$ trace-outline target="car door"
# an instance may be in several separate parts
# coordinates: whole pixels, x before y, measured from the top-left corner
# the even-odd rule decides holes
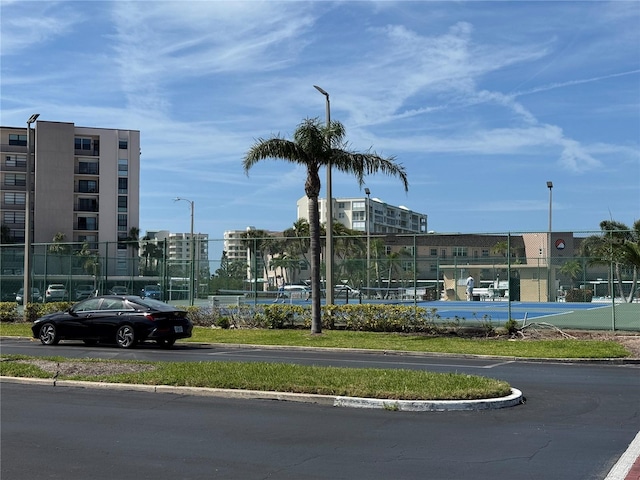
[[[96,338],[105,339],[111,341],[115,338],[117,327],[122,323],[127,320],[128,316],[130,310],[126,302],[119,298],[104,298],[101,303],[97,312],[93,312],[91,320],[92,330]]]
[[[58,324],[59,333],[62,337],[70,339],[88,339],[93,338],[93,322],[96,312],[99,312],[100,299],[94,298],[79,303],[70,309],[65,318]]]

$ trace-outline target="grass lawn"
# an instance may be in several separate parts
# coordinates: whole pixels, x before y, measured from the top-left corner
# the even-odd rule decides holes
[[[414,400],[456,400],[500,397],[510,394],[510,386],[505,382],[479,376],[394,369],[363,369],[307,366],[269,363],[213,362],[162,362],[152,363],[99,360],[82,360],[53,357],[47,359],[10,355],[1,355],[0,375],[49,378],[58,373],[56,378],[105,382],[240,389]],[[622,358],[630,356],[630,352],[617,342],[609,340],[521,340],[513,341],[502,338],[464,338],[327,330],[320,335],[311,335],[308,330],[230,330],[195,327],[192,338],[182,342],[287,346],[465,354],[531,358]],[[0,336],[14,336],[31,337],[30,323],[0,323]]]
[[[420,400],[451,400],[492,398],[510,395],[510,384],[495,379],[472,375],[392,369],[363,369],[308,366],[272,363],[210,362],[130,362],[95,360],[75,360],[59,357],[37,358],[14,355],[1,355],[0,374],[5,376],[51,378],[57,370],[67,373],[57,375],[58,380],[64,379],[105,382],[257,390],[389,399]],[[127,373],[118,373],[124,366]],[[82,373],[87,369],[93,373]],[[103,373],[112,370],[117,373]]]
[[[193,336],[187,342],[234,344],[267,345],[381,350],[484,355],[529,358],[595,358],[622,358],[630,356],[630,352],[617,342],[610,340],[581,340],[565,339],[543,340],[520,340],[514,341],[503,338],[465,338],[457,337],[410,335],[391,333],[358,332],[334,330],[324,330],[321,335],[311,335],[308,330],[283,329],[279,330],[255,329],[217,329],[201,327],[194,327]],[[31,337],[30,323],[0,323],[0,336],[18,336]]]

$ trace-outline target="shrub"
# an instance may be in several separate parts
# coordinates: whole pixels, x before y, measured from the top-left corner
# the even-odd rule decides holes
[[[5,322],[10,322],[15,321],[19,319],[18,313],[17,306],[15,302],[0,302],[0,321]]]
[[[70,308],[73,304],[73,302],[53,302],[49,303],[31,303],[27,304],[26,309],[26,321],[33,322],[39,318],[50,313],[65,311]]]
[[[568,302],[585,302],[590,303],[592,300],[593,294],[592,290],[584,289],[571,289],[566,292],[565,301]]]
[[[505,321],[504,329],[505,328],[508,334],[512,336],[516,334],[518,330],[519,330],[517,321],[513,319],[509,319],[506,323]]]

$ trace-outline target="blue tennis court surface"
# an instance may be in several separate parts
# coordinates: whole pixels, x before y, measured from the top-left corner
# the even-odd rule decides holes
[[[444,319],[463,318],[467,320],[482,319],[486,316],[492,320],[501,321],[506,321],[510,318],[517,320],[522,320],[526,317],[528,321],[541,321],[545,318],[571,314],[581,311],[610,310],[611,304],[579,303],[566,303],[558,302],[550,303],[528,302],[511,302],[509,310],[509,302],[499,302],[483,301],[479,302],[455,301],[434,301],[430,302],[418,302],[418,306],[429,309],[433,308],[437,309],[437,314]]]

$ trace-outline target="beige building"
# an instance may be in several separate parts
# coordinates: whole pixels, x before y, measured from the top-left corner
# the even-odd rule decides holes
[[[72,123],[43,121],[33,123],[32,150],[32,243],[50,243],[55,235],[61,233],[67,242],[89,242],[90,248],[104,250],[101,245],[109,241],[108,251],[107,274],[121,275],[129,273],[126,244],[116,244],[128,236],[130,229],[139,227],[140,139],[140,131],[81,127]],[[24,242],[25,228],[27,153],[27,127],[1,127],[0,198],[2,227],[14,243]]]
[[[427,215],[415,212],[403,206],[393,206],[377,198],[372,198],[368,197],[338,198],[333,198],[332,210],[334,219],[351,230],[373,233],[427,233]],[[305,196],[297,200],[297,219],[309,219],[308,211],[309,205],[309,199]],[[326,199],[318,198],[319,205],[320,223],[327,223],[327,204]]]

